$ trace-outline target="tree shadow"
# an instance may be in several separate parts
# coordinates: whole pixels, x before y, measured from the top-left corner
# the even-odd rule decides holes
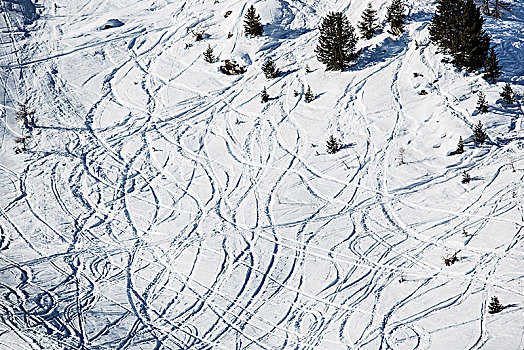
[[[396,40],[388,36],[384,41],[376,45],[362,48],[359,52],[356,64],[350,66],[347,70],[351,71],[360,70],[377,65],[378,64],[387,61],[396,57],[404,51],[407,47],[406,40],[402,37]]]

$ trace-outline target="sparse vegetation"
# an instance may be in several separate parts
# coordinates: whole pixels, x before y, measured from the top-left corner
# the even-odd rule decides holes
[[[502,311],[504,307],[503,306],[500,302],[498,298],[499,297],[493,296],[488,306],[488,311],[491,315],[492,314],[498,313]]]
[[[264,74],[267,79],[272,79],[276,78],[280,75],[280,71],[276,66],[276,65],[271,57],[266,60],[266,61],[262,67],[262,70]]]
[[[474,128],[473,133],[473,139],[476,144],[484,144],[487,139],[487,135],[484,130],[483,125],[481,121],[479,121]]]
[[[479,92],[478,95],[477,107],[476,108],[479,113],[484,114],[488,112],[489,110],[489,109],[484,92]]]
[[[313,101],[314,99],[314,94],[313,94],[311,89],[309,85],[308,88],[304,96],[306,102],[309,103]]]
[[[464,184],[466,184],[470,183],[471,179],[471,177],[469,173],[465,171],[463,171],[462,178],[461,182]]]
[[[337,153],[340,149],[340,145],[336,138],[332,135],[331,135],[327,141],[327,152],[331,154],[333,154]]]
[[[509,105],[515,103],[515,94],[510,84],[508,83],[506,83],[501,92],[500,95],[505,104]]]

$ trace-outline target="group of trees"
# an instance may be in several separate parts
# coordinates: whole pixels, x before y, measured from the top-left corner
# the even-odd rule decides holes
[[[484,76],[488,81],[495,82],[501,74],[501,68],[493,47],[491,47],[491,38],[483,28],[484,20],[480,10],[476,5],[473,0],[437,0],[437,9],[430,26],[430,37],[433,42],[440,47],[443,52],[452,56],[454,63],[460,67],[472,71],[478,70],[484,67]]]
[[[318,44],[315,50],[318,60],[325,65],[327,70],[336,70],[343,71],[352,61],[358,57],[356,46],[358,42],[358,37],[354,28],[342,12],[330,12],[322,21],[319,28],[320,34]],[[392,34],[400,35],[404,29],[406,10],[402,0],[393,0],[391,4],[387,9],[387,14],[386,19],[390,25]],[[359,21],[357,26],[362,37],[369,40],[376,34],[380,27],[378,23],[377,13],[370,2],[363,13],[361,21]]]

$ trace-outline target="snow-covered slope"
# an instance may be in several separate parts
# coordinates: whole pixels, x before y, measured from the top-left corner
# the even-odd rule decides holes
[[[0,163],[0,349],[523,349],[524,341],[523,135],[522,105],[505,106],[497,99],[503,82],[511,82],[517,92],[524,95],[524,4],[515,0],[513,12],[500,21],[489,18],[486,25],[495,42],[505,73],[498,85],[490,85],[477,75],[463,73],[444,62],[428,39],[428,24],[434,9],[434,1],[410,0],[407,33],[398,39],[384,31],[371,40],[358,42],[363,54],[347,72],[326,72],[314,55],[320,21],[329,11],[343,11],[355,25],[368,1],[269,0],[263,1],[39,0],[33,8],[28,1],[2,0],[2,113]],[[27,97],[38,118],[29,152],[15,156],[13,139],[23,132],[14,119],[14,106]],[[219,72],[220,62],[208,64],[201,57],[209,44],[220,59],[233,59],[247,66],[247,74],[229,77]],[[264,22],[265,36],[249,40],[243,34],[243,14],[253,2]],[[284,74],[269,82],[261,72],[261,65],[271,56]],[[485,124],[490,142],[475,147],[470,136],[478,120]],[[475,112],[478,90],[485,93],[492,109],[482,116]],[[328,154],[324,146],[330,134],[338,138],[344,147],[337,154]],[[486,308],[492,295],[509,307],[492,316]],[[448,157],[461,135],[465,141],[465,154]],[[383,19],[388,0],[372,1]],[[303,94],[310,85],[316,96],[313,102],[305,103]],[[259,94],[265,85],[271,100],[262,105]],[[123,21],[122,27],[103,29],[110,19]],[[192,31],[206,31],[206,39],[196,43]],[[445,267],[444,259],[456,252],[459,260]],[[472,175],[470,184],[461,184],[463,170]],[[404,148],[404,164],[398,165],[399,149]]]

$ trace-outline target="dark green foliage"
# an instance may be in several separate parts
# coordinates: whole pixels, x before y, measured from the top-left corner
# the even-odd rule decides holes
[[[328,140],[327,143],[327,152],[331,154],[334,154],[339,151],[340,147],[339,143],[333,135],[331,135]]]
[[[386,19],[390,25],[391,29],[394,34],[399,35],[404,31],[404,26],[405,22],[406,12],[405,6],[402,0],[393,0],[391,4],[387,9]]]
[[[473,138],[475,143],[478,144],[484,144],[487,139],[487,135],[484,130],[483,128],[483,124],[479,121],[477,125],[474,127],[473,134]]]
[[[370,2],[365,10],[362,15],[362,20],[358,23],[358,27],[362,36],[366,39],[371,39],[375,35],[378,28],[377,19],[377,12],[373,8]]]
[[[460,135],[459,140],[459,141],[457,145],[457,149],[456,150],[449,153],[450,156],[464,153],[464,143],[462,138]]]
[[[484,66],[484,73],[483,77],[490,83],[495,83],[502,73],[501,70],[500,62],[497,58],[496,54],[493,47],[491,47],[488,55],[485,61]]]
[[[496,296],[491,297],[491,301],[488,306],[488,312],[491,314],[493,314],[501,312],[504,308]]]
[[[280,72],[276,65],[272,59],[273,58],[268,58],[267,60],[262,67],[264,74],[267,79],[272,79],[278,77],[280,74]]]
[[[489,109],[485,96],[486,95],[482,92],[479,92],[478,95],[477,110],[482,114],[486,113],[490,110]]]
[[[245,35],[253,37],[260,36],[263,34],[263,29],[260,16],[256,12],[255,6],[251,5],[248,9],[245,16],[244,25]]]
[[[269,96],[267,92],[266,87],[264,87],[261,93],[261,99],[263,103],[265,103],[269,101]]]
[[[430,26],[430,38],[435,43],[446,53],[451,54],[454,63],[458,66],[472,71],[484,67],[488,56],[488,52],[490,48],[490,38],[483,28],[484,20],[479,9],[475,4],[473,0],[438,0],[437,11]]]
[[[204,59],[206,62],[211,63],[215,62],[215,57],[213,51],[213,50],[209,44],[208,47],[204,53],[203,52]]]
[[[462,138],[460,135],[459,140],[459,141],[457,145],[456,154],[462,154],[464,151],[464,143]]]
[[[314,99],[314,95],[311,90],[310,86],[308,86],[308,88],[306,92],[304,98],[305,96],[305,101],[308,103],[312,102]]]
[[[347,67],[349,63],[357,57],[355,50],[356,45],[358,40],[354,29],[349,22],[346,16],[340,12],[335,13],[331,12],[323,20],[320,26],[320,35],[318,44],[315,50],[319,61],[326,65],[326,70],[337,70],[342,71]]]
[[[471,177],[465,170],[462,175],[462,179],[461,182],[465,184],[469,183],[471,181]]]
[[[500,96],[507,105],[511,104],[515,102],[515,94],[509,83],[505,83],[507,84],[503,87],[502,93],[501,91]]]

